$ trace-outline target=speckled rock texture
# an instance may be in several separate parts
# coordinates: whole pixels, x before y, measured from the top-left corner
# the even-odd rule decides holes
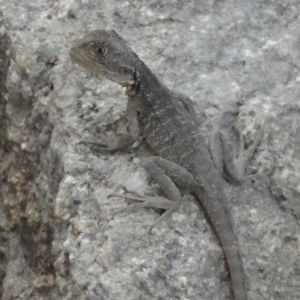
[[[129,191],[154,194],[161,192],[139,164],[139,158],[152,153],[143,143],[124,152],[109,154],[98,153],[95,148],[79,142],[83,140],[97,141],[126,131],[126,99],[122,87],[83,69],[71,62],[68,52],[74,40],[95,29],[114,29],[122,36],[140,57],[168,87],[190,96],[194,100],[203,133],[207,136],[212,130],[221,129],[228,133],[234,145],[238,146],[237,131],[244,133],[246,146],[252,143],[261,124],[267,123],[263,139],[247,171],[251,174],[263,172],[262,176],[255,177],[239,186],[229,185],[226,191],[229,198],[249,282],[248,300],[300,300],[300,235],[299,231],[300,201],[300,1],[289,0],[192,1],[188,0],[144,1],[73,1],[0,1],[0,276],[0,293],[3,299],[123,300],[140,299],[225,300],[233,299],[230,276],[217,238],[202,208],[191,195],[183,193],[183,202],[179,210],[149,233],[149,228],[162,212],[148,209],[112,216],[113,209],[127,206],[126,200],[108,197],[111,193]]]

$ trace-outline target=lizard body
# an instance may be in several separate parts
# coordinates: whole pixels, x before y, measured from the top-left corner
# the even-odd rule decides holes
[[[144,160],[147,171],[161,187],[167,197],[136,197],[128,198],[143,201],[143,203],[131,205],[137,207],[157,207],[166,209],[166,215],[177,209],[180,204],[181,196],[177,187],[184,188],[197,197],[205,209],[216,231],[226,258],[232,281],[233,289],[236,300],[247,300],[246,277],[240,250],[234,228],[234,224],[224,190],[224,183],[222,177],[222,170],[218,170],[218,164],[213,161],[214,156],[209,153],[203,137],[199,133],[198,127],[181,98],[166,87],[159,80],[150,70],[126,44],[126,42],[113,31],[98,30],[90,33],[82,39],[76,42],[70,52],[71,59],[78,64],[126,87],[126,92],[128,96],[127,115],[129,126],[129,134],[121,138],[118,144],[112,146],[111,150],[125,148],[133,143],[141,133],[147,142],[155,152],[157,156],[149,157]],[[244,166],[253,152],[258,142],[257,139],[244,160],[239,157],[238,161]]]

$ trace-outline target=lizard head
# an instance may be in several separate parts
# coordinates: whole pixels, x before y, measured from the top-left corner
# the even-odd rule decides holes
[[[83,38],[75,42],[70,51],[70,56],[73,61],[85,68],[100,74],[111,80],[116,82],[124,86],[132,85],[135,81],[136,73],[136,64],[139,60],[138,56],[127,46],[125,41],[114,31],[95,30]]]

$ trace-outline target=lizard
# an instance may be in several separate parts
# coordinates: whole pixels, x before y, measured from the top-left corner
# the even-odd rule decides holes
[[[236,300],[247,300],[247,281],[240,249],[235,231],[235,225],[224,190],[223,169],[223,159],[231,176],[239,182],[245,180],[245,168],[253,154],[260,140],[262,135],[258,134],[253,144],[244,150],[243,137],[240,133],[240,150],[238,154],[222,154],[226,147],[216,146],[213,141],[207,147],[204,136],[200,132],[195,118],[191,117],[190,100],[168,89],[127,44],[114,30],[97,30],[89,33],[80,40],[75,41],[70,51],[71,60],[83,67],[125,87],[128,98],[127,107],[128,133],[122,135],[111,145],[106,145],[109,152],[127,148],[135,142],[141,134],[150,146],[156,155],[143,158],[142,164],[150,175],[162,189],[165,197],[156,196],[122,195],[115,195],[121,197],[141,201],[122,209],[123,210],[139,207],[152,207],[165,209],[165,212],[155,223],[178,209],[181,199],[180,189],[186,189],[197,198],[205,209],[219,239],[226,259]]]

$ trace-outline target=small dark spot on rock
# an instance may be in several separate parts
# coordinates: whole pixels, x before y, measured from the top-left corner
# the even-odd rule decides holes
[[[76,19],[76,17],[74,13],[70,10],[69,9],[67,16],[68,19]]]
[[[246,63],[246,61],[244,60],[236,60],[238,61],[234,61],[232,64],[232,67],[236,69],[240,69],[245,67]]]
[[[42,27],[37,30],[40,32],[45,32],[46,30],[46,28],[44,27]]]
[[[58,58],[55,56],[48,58],[46,62],[45,62],[47,69],[52,69],[56,64],[57,66]]]
[[[36,62],[41,63],[39,62],[43,62],[43,58],[40,56],[38,56],[36,60]]]
[[[83,202],[82,201],[78,199],[74,199],[73,201],[74,205],[79,205]]]
[[[285,242],[288,243],[297,242],[298,240],[296,237],[288,236],[286,237],[285,238]]]

